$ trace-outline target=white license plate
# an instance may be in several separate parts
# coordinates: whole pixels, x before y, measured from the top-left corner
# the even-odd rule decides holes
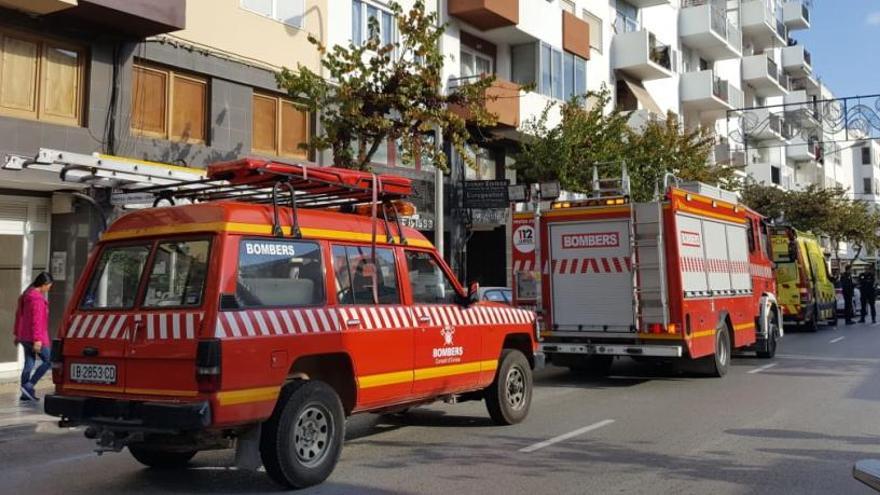
[[[72,363],[70,369],[70,380],[75,382],[84,383],[89,383],[112,384],[116,383],[116,365]]]

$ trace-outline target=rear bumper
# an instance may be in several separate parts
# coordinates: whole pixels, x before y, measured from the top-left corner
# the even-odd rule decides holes
[[[175,403],[152,402],[90,397],[48,395],[45,399],[45,410],[46,414],[61,418],[62,423],[67,426],[87,425],[101,426],[130,431],[155,431],[176,432],[191,431],[204,429],[211,424],[211,410],[209,402]]]
[[[661,357],[670,357],[679,358],[683,356],[683,348],[679,345],[655,345],[633,344],[604,344],[552,343],[542,343],[540,348],[543,353],[551,355],[555,353],[568,354],[607,355],[638,356]]]

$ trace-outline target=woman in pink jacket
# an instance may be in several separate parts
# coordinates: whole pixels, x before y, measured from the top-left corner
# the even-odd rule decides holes
[[[24,351],[25,361],[21,379],[21,400],[29,400],[38,401],[34,387],[51,366],[50,355],[50,349],[51,345],[48,330],[48,308],[47,295],[54,281],[49,273],[41,272],[19,298],[14,327],[15,342],[22,345]],[[37,356],[41,361],[40,365],[31,375]]]

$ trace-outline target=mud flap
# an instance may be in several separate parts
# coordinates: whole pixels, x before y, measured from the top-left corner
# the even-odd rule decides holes
[[[257,471],[262,465],[262,460],[260,454],[261,425],[259,424],[250,428],[239,435],[236,440],[235,459],[235,465],[239,470]]]

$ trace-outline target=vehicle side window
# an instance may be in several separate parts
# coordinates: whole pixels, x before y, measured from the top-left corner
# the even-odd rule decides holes
[[[191,241],[178,241],[160,242],[153,260],[144,303],[144,307],[196,307],[201,305],[207,271],[207,263],[210,244],[209,240],[195,240]]]
[[[454,285],[448,278],[440,265],[431,253],[417,251],[406,251],[407,269],[414,303],[455,303],[457,294]]]
[[[343,304],[374,304],[374,294],[373,289],[375,285],[378,304],[400,304],[400,295],[394,253],[391,249],[383,248],[376,248],[375,264],[373,260],[372,249],[366,246],[334,246],[332,250],[338,303]]]
[[[104,249],[94,271],[86,292],[80,305],[81,309],[129,309],[134,306],[141,277],[150,252],[150,245],[131,245],[125,246],[108,247]]]
[[[506,303],[508,302],[501,290],[490,290],[485,293],[484,298],[485,300],[489,301]]]
[[[323,268],[320,246],[314,242],[303,241],[244,239],[240,244],[238,273],[236,293],[239,304],[244,307],[282,307],[319,305],[325,302]]]
[[[746,223],[747,229],[747,238],[749,250],[750,253],[754,253],[757,248],[756,244],[754,224],[754,220],[748,218]]]

